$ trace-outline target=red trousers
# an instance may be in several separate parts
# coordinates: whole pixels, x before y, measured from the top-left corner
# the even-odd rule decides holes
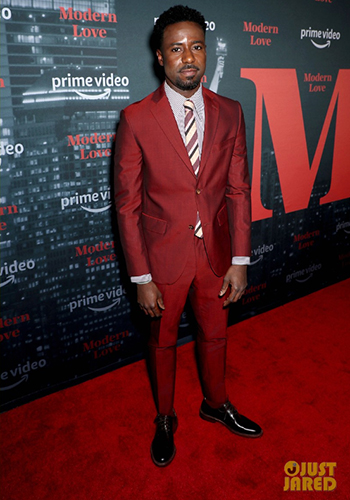
[[[173,285],[164,285],[156,283],[162,294],[165,307],[162,318],[153,320],[151,324],[151,333],[149,341],[151,380],[158,413],[165,415],[172,415],[174,400],[176,365],[176,345],[180,320],[188,295],[198,324],[197,347],[203,392],[209,404],[214,407],[219,407],[228,400],[225,384],[225,377],[228,309],[223,309],[224,298],[218,297],[224,277],[217,277],[210,268],[203,240],[194,237],[194,243],[190,253],[187,257],[187,263],[181,276]]]

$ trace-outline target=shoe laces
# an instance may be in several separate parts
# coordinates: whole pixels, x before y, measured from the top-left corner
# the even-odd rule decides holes
[[[231,413],[235,415],[239,414],[238,413],[238,410],[232,405],[230,401],[228,401],[221,407],[224,408],[226,412]]]
[[[172,419],[173,417],[166,415],[157,415],[155,422],[160,430],[164,430],[166,432],[170,432],[172,427]]]

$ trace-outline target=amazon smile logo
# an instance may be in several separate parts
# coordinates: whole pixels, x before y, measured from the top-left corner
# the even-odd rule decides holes
[[[0,276],[6,278],[0,282],[0,288],[8,285],[14,283],[15,279],[15,275],[19,272],[24,272],[27,270],[31,270],[35,268],[35,261],[32,259],[28,259],[30,260],[19,262],[16,259],[13,263],[9,264],[6,262],[1,266],[0,271]]]
[[[125,76],[122,77],[116,76],[111,72],[108,76],[104,73],[100,76],[73,76],[69,73],[64,77],[52,77],[51,81],[52,83],[52,91],[56,93],[71,91],[75,93],[82,98],[92,100],[103,99],[107,99],[110,97],[112,89],[116,88],[122,91],[128,91],[127,88],[129,85],[129,78]]]
[[[290,283],[294,280],[298,282],[299,283],[304,283],[313,277],[317,271],[318,271],[322,268],[322,264],[318,264],[314,264],[308,267],[294,272],[286,276],[286,283]]]
[[[250,265],[254,265],[263,260],[265,254],[274,250],[274,246],[273,244],[267,245],[264,244],[252,250],[251,260]]]
[[[108,291],[93,295],[85,296],[81,298],[71,301],[68,306],[71,313],[79,308],[86,307],[90,310],[96,312],[104,312],[116,306],[119,306],[123,297],[126,293],[125,289],[120,285],[119,286]]]
[[[341,33],[337,32],[332,29],[320,30],[313,29],[310,27],[307,29],[301,29],[300,35],[300,39],[308,38],[313,45],[318,49],[322,49],[329,48],[331,44],[331,41],[335,40],[339,40],[341,37]]]
[[[40,361],[28,362],[23,365],[19,364],[17,367],[1,373],[0,377],[1,381],[4,381],[8,385],[1,386],[0,391],[4,391],[13,389],[23,383],[28,381],[30,372],[45,367],[47,363],[45,359],[40,359]]]
[[[129,78],[126,76],[117,76],[112,73],[109,74],[103,73],[97,76],[75,75],[67,72],[66,76],[54,76],[49,79],[49,89],[41,89],[33,88],[23,93],[24,98],[23,103],[26,104],[44,102],[68,100],[79,100],[83,99],[92,100],[106,100],[110,99],[129,100]]]

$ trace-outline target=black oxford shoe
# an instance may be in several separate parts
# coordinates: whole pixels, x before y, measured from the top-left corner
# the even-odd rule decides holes
[[[154,421],[157,426],[154,438],[151,447],[151,457],[156,466],[163,467],[169,465],[175,456],[176,450],[173,436],[177,427],[177,418],[174,411],[174,416],[162,415],[158,415]]]
[[[208,405],[204,398],[200,410],[200,417],[205,420],[214,423],[219,422],[226,426],[230,431],[241,436],[254,438],[259,437],[263,434],[263,432],[259,425],[253,422],[244,416],[238,413],[237,409],[228,401],[218,409],[214,409]]]

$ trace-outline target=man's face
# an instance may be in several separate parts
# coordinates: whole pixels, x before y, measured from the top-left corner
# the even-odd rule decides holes
[[[206,62],[206,52],[205,37],[203,31],[198,24],[191,22],[181,22],[167,26],[164,31],[162,47],[157,52],[157,56],[159,64],[164,67],[166,80],[170,87],[184,96],[189,97],[194,94],[198,87],[205,70]]]

